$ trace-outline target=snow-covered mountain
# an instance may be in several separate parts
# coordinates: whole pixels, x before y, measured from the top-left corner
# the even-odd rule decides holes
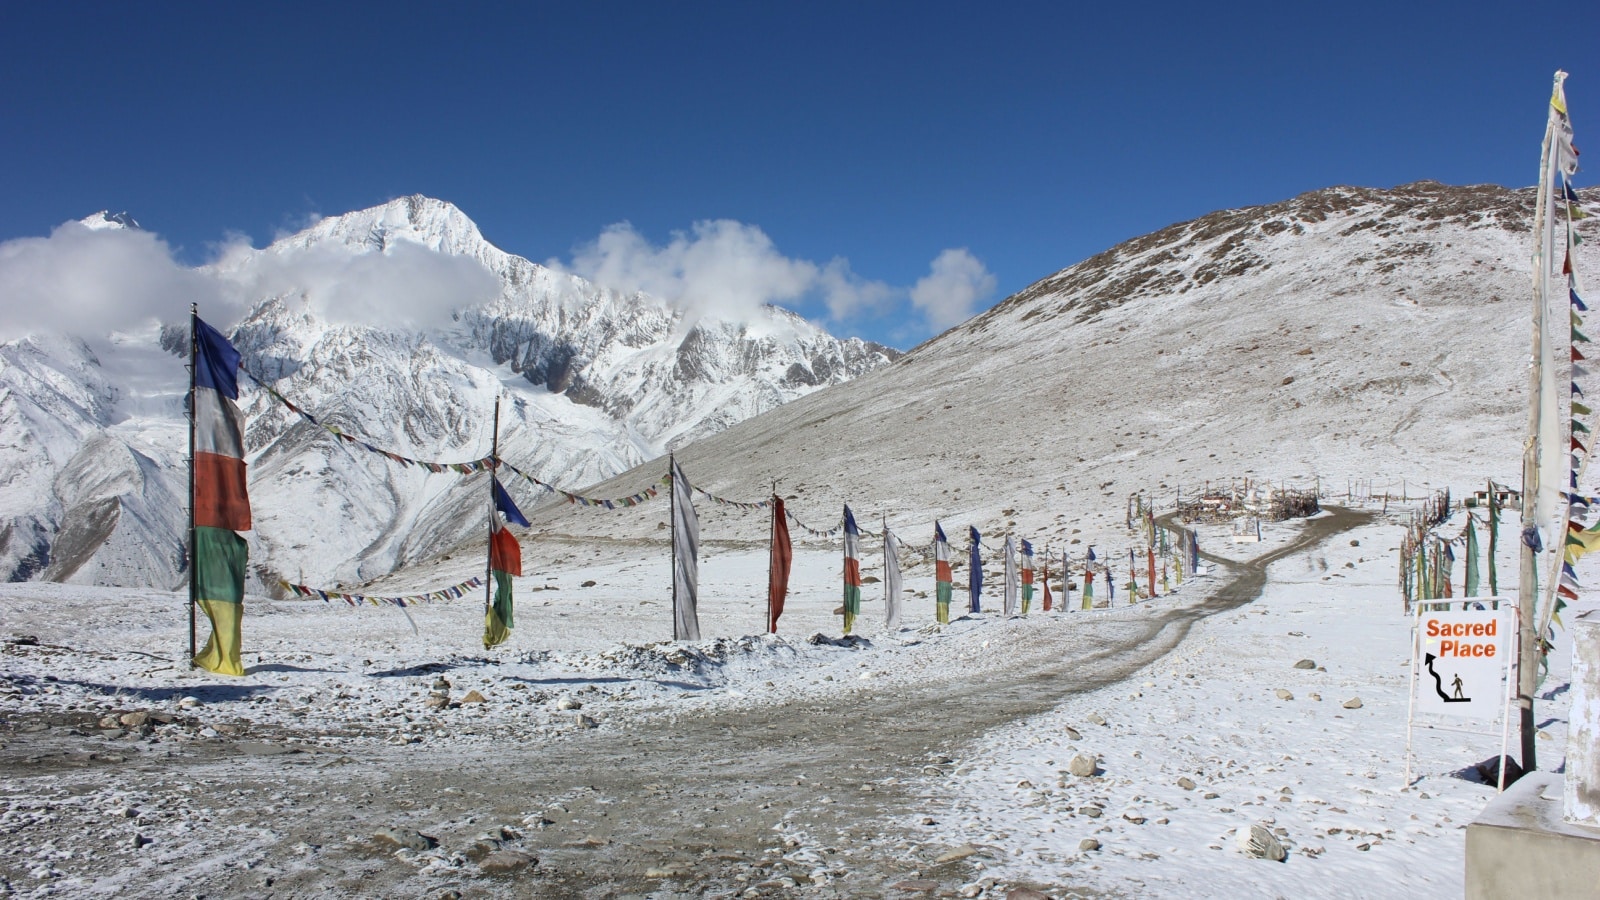
[[[788,311],[765,306],[756,322],[693,319],[658,297],[610,291],[496,249],[461,211],[447,202],[414,196],[319,222],[264,249],[230,253],[208,273],[249,295],[251,311],[231,334],[247,368],[324,421],[391,451],[430,461],[465,461],[489,455],[495,398],[502,396],[501,455],[535,477],[565,485],[590,483],[794,398],[889,363],[898,351],[856,339],[837,339]],[[164,329],[113,340],[114,360],[103,360],[82,341],[39,337],[0,346],[0,472],[0,573],[12,580],[39,578],[165,586],[181,582],[185,436],[182,407],[187,331],[178,310]],[[264,582],[279,576],[322,583],[369,578],[450,547],[481,527],[482,479],[434,474],[353,449],[288,411],[247,379],[242,379],[255,522],[253,560]],[[373,294],[363,278],[430,277],[443,271],[446,283],[484,286],[482,301],[427,322]],[[93,228],[138,227],[129,216],[100,213],[83,222]]]
[[[1010,531],[1049,545],[1125,546],[1122,511],[1131,492],[1153,490],[1164,504],[1213,482],[1249,477],[1345,491],[1370,484],[1377,491],[1480,488],[1486,478],[1519,484],[1528,388],[1532,191],[1423,182],[1386,190],[1335,186],[1270,205],[1222,211],[1129,241],[1049,276],[868,376],[795,401],[678,451],[677,458],[693,484],[732,500],[760,500],[775,480],[795,516],[816,528],[834,527],[846,501],[871,529],[883,516],[908,542],[927,544],[935,517],[958,544],[969,522],[991,537]],[[533,523],[539,533],[645,538],[659,534],[666,508],[619,513],[554,508]],[[760,541],[768,532],[764,514],[704,504],[702,539]],[[1582,220],[1579,272],[1598,284],[1600,228]],[[593,488],[600,497],[624,494],[658,474],[658,462]],[[1600,192],[1583,194],[1592,209]]]

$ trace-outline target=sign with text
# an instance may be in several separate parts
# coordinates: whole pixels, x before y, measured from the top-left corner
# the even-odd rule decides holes
[[[1505,679],[1508,675],[1511,658],[1512,609],[1505,607],[1498,610],[1479,610],[1424,612],[1418,613],[1414,689],[1416,711],[1460,717],[1493,720],[1500,717],[1506,702]]]

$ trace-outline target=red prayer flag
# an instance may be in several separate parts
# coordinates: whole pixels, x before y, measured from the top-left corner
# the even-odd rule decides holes
[[[773,536],[770,559],[769,586],[769,633],[776,633],[778,620],[782,613],[787,592],[793,553],[783,500],[773,495]]]
[[[252,529],[251,513],[246,484],[246,465],[244,460],[198,451],[193,456],[194,478],[194,517],[196,526],[221,528],[236,531],[247,531]]]

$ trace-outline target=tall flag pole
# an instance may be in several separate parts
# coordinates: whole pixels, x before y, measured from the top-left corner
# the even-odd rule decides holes
[[[1466,559],[1465,564],[1464,587],[1464,596],[1469,597],[1478,596],[1479,586],[1479,543],[1474,525],[1474,520],[1469,512],[1468,520],[1464,534]]]
[[[1536,726],[1533,705],[1538,680],[1539,636],[1536,622],[1538,554],[1546,548],[1546,539],[1565,541],[1565,535],[1553,531],[1558,494],[1564,484],[1552,483],[1568,447],[1561,443],[1560,396],[1555,383],[1554,346],[1549,334],[1550,270],[1554,262],[1554,184],[1563,148],[1570,149],[1570,126],[1567,121],[1563,82],[1567,73],[1557,71],[1549,104],[1535,209],[1535,235],[1529,426],[1523,461],[1522,538],[1519,590],[1520,645],[1518,687],[1522,766],[1525,771],[1536,770]]]
[[[902,580],[895,538],[887,526],[886,515],[882,522],[884,538],[885,568],[884,591],[886,622],[886,629],[891,632],[899,631],[901,625],[902,609]]]
[[[793,554],[784,502],[777,494],[774,483],[771,506],[772,510],[771,547],[769,562],[768,632],[776,634],[778,619],[782,614],[787,592]]]
[[[1148,580],[1148,596],[1152,598],[1156,597],[1156,553],[1153,539],[1147,546]]]
[[[205,613],[213,629],[204,648],[191,656],[191,664],[218,674],[244,676],[240,653],[244,579],[248,556],[248,543],[236,532],[252,530],[244,455],[243,418],[237,406],[240,354],[222,334],[202,321],[192,308],[191,476],[190,597]],[[195,626],[191,607],[191,636]]]
[[[1003,615],[1008,618],[1016,615],[1019,585],[1014,538],[1008,534],[1003,548],[1004,583],[1003,590]]]
[[[1029,541],[1023,539],[1021,543],[1021,611],[1024,616],[1028,615],[1034,591],[1035,577],[1035,561],[1033,547]],[[1050,609],[1046,604],[1045,609]]]
[[[847,635],[851,633],[856,618],[860,613],[862,580],[860,564],[859,530],[850,507],[845,503],[843,512],[844,524],[843,568],[843,633]]]
[[[189,453],[188,480],[188,524],[186,557],[190,568],[188,615],[188,657],[190,668],[197,667],[197,610],[199,602],[198,581],[194,576],[196,555],[195,488],[196,413],[195,402],[199,362],[198,355],[198,321],[197,304],[191,302],[191,332],[189,369],[190,381],[186,412],[189,423],[188,445]]]
[[[969,526],[969,539],[970,543],[969,560],[969,612],[976,613],[981,612],[981,597],[983,577],[980,553],[981,537],[975,526]]]
[[[673,457],[668,455],[672,485],[671,497],[674,634],[674,640],[697,641],[701,639],[697,613],[698,575],[698,518],[692,503],[692,487]]]
[[[939,624],[949,624],[949,609],[953,591],[953,578],[951,566],[949,544],[940,524],[936,519],[935,526],[936,619]]]

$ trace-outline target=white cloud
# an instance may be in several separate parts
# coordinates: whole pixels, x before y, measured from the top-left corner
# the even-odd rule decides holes
[[[313,314],[329,322],[418,328],[445,325],[455,309],[485,303],[498,295],[499,280],[475,259],[444,255],[415,244],[397,242],[384,253],[358,253],[346,247],[327,246],[260,253],[236,235],[220,247],[214,265],[195,269],[176,262],[168,245],[151,232],[132,229],[94,229],[69,221],[44,238],[23,238],[0,243],[0,292],[5,308],[0,320],[0,339],[18,338],[34,332],[59,332],[94,339],[116,331],[132,331],[153,319],[169,323],[183,321],[190,303],[199,303],[202,316],[221,328],[232,324],[252,303],[269,296],[301,295]]]
[[[314,316],[332,323],[419,328],[447,325],[454,310],[487,303],[500,293],[498,278],[474,258],[446,255],[410,242],[396,241],[383,252],[360,252],[343,245],[319,245],[276,252],[255,252],[236,246],[227,251],[216,269],[234,292],[250,301],[270,296],[301,295]]]
[[[225,302],[224,293],[215,280],[176,262],[168,245],[150,232],[130,229],[92,229],[78,222],[68,222],[55,229],[49,237],[16,239],[0,243],[0,301],[5,305],[0,320],[0,339],[19,338],[33,332],[60,332],[89,337],[134,329],[154,318],[169,322],[183,320],[191,301],[210,308]]]
[[[922,311],[930,327],[938,332],[969,319],[980,303],[992,295],[996,286],[995,276],[987,270],[983,263],[964,248],[943,250],[930,265],[930,274],[918,280],[909,293],[914,307]]]
[[[863,279],[852,271],[847,260],[835,258],[820,272],[819,285],[831,319],[836,321],[881,314],[889,309],[897,298],[902,297],[905,293],[881,281]]]
[[[761,305],[798,300],[816,285],[820,272],[816,264],[783,256],[760,228],[727,219],[696,222],[689,232],[676,232],[665,246],[655,246],[627,222],[608,226],[595,241],[578,248],[569,267],[553,261],[551,267],[567,269],[602,286],[623,291],[641,291],[656,295],[693,314],[743,321],[753,320]]]

